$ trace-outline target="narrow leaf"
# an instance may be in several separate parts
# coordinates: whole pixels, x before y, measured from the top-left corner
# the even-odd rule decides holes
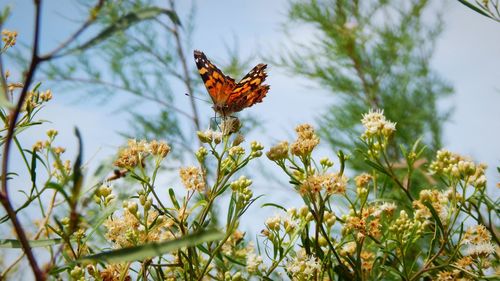
[[[80,261],[94,261],[94,260],[110,262],[126,262],[146,259],[162,255],[166,253],[171,252],[183,247],[195,246],[205,242],[223,239],[224,234],[216,230],[210,230],[188,235],[187,235],[178,239],[157,243],[151,243],[134,247],[126,248],[99,253],[81,258]]]
[[[180,208],[180,206],[176,198],[174,190],[172,188],[168,188],[170,189],[168,190],[171,201],[173,204],[175,208],[179,210]]]
[[[424,204],[430,211],[440,230],[442,235],[445,235],[446,232],[444,227],[438,214],[433,206],[429,202],[425,202]]]
[[[146,7],[146,8],[126,14],[111,25],[105,28],[97,34],[97,35],[81,45],[69,51],[68,53],[85,50],[94,46],[100,43],[113,35],[118,32],[122,32],[126,30],[136,24],[142,21],[153,19],[162,14],[166,14],[175,24],[180,25],[179,19],[177,15],[174,11],[157,7]]]
[[[81,187],[82,187],[83,177],[81,172],[81,168],[83,160],[82,161],[83,147],[82,138],[78,128],[75,127],[75,134],[77,138],[78,142],[78,154],[73,167],[73,186],[71,200],[72,198],[71,203],[72,205],[76,204],[77,201],[80,195]]]
[[[62,243],[65,241],[62,239],[56,238],[58,239],[49,239],[33,240],[29,241],[29,245],[33,248],[40,247],[44,247]],[[0,239],[0,248],[22,248],[22,246],[20,242],[16,239]]]
[[[273,203],[266,203],[260,206],[263,207],[274,207],[282,210],[286,212],[287,212],[286,208],[283,207],[277,204]]]
[[[485,12],[479,8],[475,6],[467,1],[463,0],[457,0],[461,3],[471,9],[480,14],[489,18],[491,18],[492,17]]]

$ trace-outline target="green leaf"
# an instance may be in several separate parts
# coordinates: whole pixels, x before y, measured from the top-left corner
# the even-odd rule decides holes
[[[482,10],[472,4],[467,1],[463,0],[457,0],[461,3],[471,9],[480,14],[489,18],[493,18],[492,17]]]
[[[6,5],[3,10],[0,14],[0,25],[3,25],[6,21],[9,16],[10,16],[11,12],[11,7],[10,5]]]
[[[82,51],[92,47],[100,43],[113,35],[118,32],[122,32],[126,30],[136,24],[142,21],[153,19],[162,14],[167,15],[175,24],[180,25],[180,21],[177,15],[174,11],[157,7],[147,7],[137,11],[131,12],[127,14],[120,18],[109,26],[100,31],[97,35],[81,45],[73,49],[68,51],[67,54],[77,51]]]
[[[79,198],[83,181],[83,177],[81,171],[82,162],[83,146],[81,135],[78,129],[78,128],[75,127],[75,134],[78,140],[78,153],[73,168],[73,185],[71,197],[71,201],[70,202],[72,206],[74,206]]]
[[[146,259],[162,255],[166,253],[174,251],[180,248],[194,246],[209,241],[220,240],[224,238],[224,234],[216,230],[210,230],[184,236],[178,239],[157,243],[150,243],[143,245],[104,252],[84,257],[79,260],[82,261],[94,261],[94,260],[110,262],[126,262]]]
[[[386,171],[384,167],[370,160],[366,159],[365,158],[365,163],[366,163],[378,171],[386,175],[390,176],[388,172]]]
[[[442,235],[444,236],[446,232],[446,230],[443,225],[439,216],[435,209],[430,202],[425,202],[424,204],[430,211],[433,217],[433,218],[436,222]]]
[[[54,182],[50,182],[46,184],[46,188],[52,189],[56,190],[61,193],[67,202],[70,202],[70,199],[68,195],[64,189],[60,184]]]
[[[87,241],[89,241],[93,235],[99,228],[106,219],[116,210],[116,206],[111,206],[107,208],[99,211],[99,216],[91,226],[90,229],[91,229],[90,233],[86,234],[85,238],[83,241],[84,245]]]
[[[286,208],[283,207],[277,204],[273,203],[266,203],[260,206],[263,207],[274,207],[282,210],[286,212],[287,212]]]
[[[230,202],[228,209],[227,220],[227,224],[228,228],[231,223],[236,206],[236,195],[234,191],[231,195]]]
[[[62,239],[56,238],[58,239],[49,239],[33,240],[29,241],[30,246],[33,248],[40,247],[44,247],[62,243],[65,241]],[[0,248],[22,248],[22,246],[20,242],[16,239],[0,239]]]
[[[30,173],[31,183],[32,181],[33,186],[36,186],[36,171],[37,157],[36,150],[33,149],[31,162]]]
[[[174,190],[172,188],[168,188],[170,189],[168,190],[171,201],[176,209],[180,209],[180,206],[176,198]]]
[[[225,255],[224,253],[224,257],[230,261],[231,263],[240,265],[241,266],[246,266],[246,263],[238,260],[232,257],[233,256]]]
[[[0,87],[1,92],[0,93],[0,107],[3,108],[11,109],[14,108],[14,104],[12,103],[7,99],[6,100],[7,93],[4,92],[3,87]]]

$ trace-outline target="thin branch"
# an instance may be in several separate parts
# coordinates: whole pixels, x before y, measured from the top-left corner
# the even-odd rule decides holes
[[[45,229],[46,232],[47,230],[47,225],[53,210],[54,205],[57,194],[57,191],[54,191],[53,195],[50,202],[47,212],[37,232],[33,237],[32,240],[38,240]],[[23,253],[9,266],[4,270],[0,276],[0,280],[5,280],[7,275],[10,270],[11,270],[21,261],[25,254]]]
[[[41,62],[38,56],[38,47],[40,35],[41,7],[41,0],[34,0],[35,8],[35,27],[31,62],[24,83],[19,99],[14,110],[11,110],[9,117],[9,126],[5,140],[5,145],[3,154],[1,183],[0,200],[12,222],[14,228],[34,274],[35,280],[45,280],[46,278],[41,271],[34,256],[23,228],[10,201],[7,184],[8,164],[11,145],[17,120],[19,116],[30,86],[39,63]]]
[[[57,82],[68,81],[84,83],[95,84],[99,84],[108,87],[121,90],[128,92],[145,99],[156,102],[163,106],[170,108],[176,112],[180,114],[193,121],[195,118],[188,113],[178,108],[173,105],[153,96],[148,96],[140,92],[134,91],[134,90],[124,86],[115,84],[110,82],[94,79],[81,78],[71,77],[64,77],[61,79],[52,79],[52,81]]]
[[[50,52],[44,55],[41,55],[40,58],[41,61],[45,61],[61,57],[65,55],[65,53],[59,54],[59,52],[65,48],[79,37],[96,19],[96,16],[92,15],[89,16],[89,17],[78,30],[77,30],[66,40],[62,43],[56,48]],[[95,11],[99,11],[104,3],[106,1],[104,0],[99,0],[99,1],[96,5],[92,10]]]
[[[200,121],[197,107],[194,95],[194,90],[192,84],[191,78],[187,64],[186,59],[182,45],[179,32],[178,25],[174,24],[172,30],[171,30],[176,42],[177,48],[177,52],[182,65],[184,77],[183,81],[188,91],[192,110],[194,118],[193,122],[197,131],[200,131]],[[174,0],[169,0],[171,10],[175,10]]]

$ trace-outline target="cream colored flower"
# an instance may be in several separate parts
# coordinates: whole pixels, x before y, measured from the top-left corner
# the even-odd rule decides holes
[[[289,145],[287,141],[282,141],[284,142],[281,142],[277,145],[270,148],[270,149],[266,154],[266,155],[270,160],[275,161],[286,159],[288,156],[289,149]]]
[[[389,137],[396,129],[396,123],[388,121],[384,115],[383,110],[370,110],[367,114],[363,114],[361,122],[365,128],[362,138],[367,139],[371,138],[375,136],[380,136]]]
[[[179,173],[180,173],[181,180],[184,186],[189,190],[203,191],[204,190],[206,186],[203,173],[199,168],[192,166],[189,167],[181,168]]]

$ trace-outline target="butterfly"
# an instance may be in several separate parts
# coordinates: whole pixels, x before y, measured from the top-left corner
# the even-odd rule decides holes
[[[214,111],[219,114],[224,118],[262,101],[271,86],[263,84],[267,76],[265,71],[267,64],[258,64],[240,81],[237,84],[234,79],[222,73],[214,64],[209,61],[203,52],[196,50],[194,52],[194,59],[205,86],[214,104],[213,107]]]

